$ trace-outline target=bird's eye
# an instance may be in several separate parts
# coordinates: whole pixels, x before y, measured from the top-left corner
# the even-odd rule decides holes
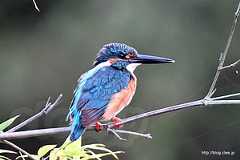
[[[134,52],[130,52],[124,57],[127,59],[131,59],[136,57],[136,54]]]

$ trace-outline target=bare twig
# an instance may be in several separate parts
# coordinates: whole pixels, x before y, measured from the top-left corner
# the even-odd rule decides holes
[[[3,140],[4,143],[12,147],[26,155],[31,159],[34,160],[38,160],[36,158],[26,151],[13,143],[6,140]]]
[[[238,20],[240,9],[240,3],[239,1],[238,7],[235,13],[235,15],[232,26],[227,42],[225,49],[223,53],[221,53],[219,61],[219,64],[214,78],[210,88],[207,94],[206,98],[207,98],[211,97],[212,93],[215,88],[216,83],[219,77],[221,70],[221,68],[223,68],[224,63],[230,47],[232,40],[235,30]]]
[[[203,100],[196,100],[198,101],[194,101],[187,103],[185,103],[177,105],[167,107],[151,111],[136,115],[123,119],[122,120],[122,121],[116,124],[111,124],[113,123],[108,124],[108,127],[112,128],[113,127],[115,126],[113,125],[119,125],[129,123],[136,120],[148,117],[156,116],[161,114],[170,112],[175,111],[182,109],[184,109],[195,106],[199,106],[204,105],[204,104]]]
[[[152,139],[152,138],[151,134],[145,134],[131,131],[123,130],[114,129],[110,128],[107,128],[107,132],[110,132],[114,134],[118,139],[126,141],[128,140],[123,138],[117,133],[127,134],[139,136],[150,139]]]
[[[238,96],[240,96],[240,93],[235,93],[237,94],[231,94],[217,97],[212,98],[212,100],[216,100],[228,98]]]
[[[239,16],[240,12],[240,5],[238,5],[238,7],[235,13],[235,16]]]
[[[37,5],[35,0],[32,0],[35,8],[39,13],[40,11],[40,10]]]
[[[14,127],[7,131],[6,131],[7,133],[16,131],[17,130],[18,130],[23,127],[35,120],[39,118],[44,115],[48,114],[53,108],[59,104],[61,100],[63,95],[61,93],[52,105],[50,102],[50,96],[48,99],[46,104],[42,110],[33,116],[29,118],[23,122]]]
[[[126,134],[135,135],[143,137],[150,139],[152,139],[152,138],[151,134],[145,134],[131,131],[125,130],[111,129],[109,130],[111,130],[115,132],[115,133],[119,133]]]
[[[24,156],[25,158],[26,156],[27,155],[23,155],[22,152],[19,151],[19,153],[22,159],[25,160]],[[19,158],[17,156],[16,160]]]
[[[219,68],[218,70],[221,71],[234,67],[240,62],[240,59],[235,62],[229,65]]]
[[[13,139],[21,139],[25,138],[41,136],[46,135],[52,135],[57,133],[61,133],[68,132],[70,131],[70,127],[60,127],[58,128],[53,128],[43,129],[31,130],[25,131],[9,132],[10,133],[5,132],[1,133],[0,136],[0,140],[4,140],[4,139],[8,140]]]
[[[107,128],[107,132],[109,133],[110,132],[114,134],[118,139],[123,141],[127,141],[127,139],[122,138],[116,131],[115,129]]]
[[[191,108],[198,106],[207,106],[212,105],[229,104],[240,104],[240,100],[218,100],[206,99],[202,99],[200,100],[194,101],[177,105],[173,106],[171,106],[155,110],[151,111],[136,115],[123,119],[122,120],[122,121],[116,124],[111,124],[113,123],[108,124],[108,127],[112,128],[115,125],[120,125],[132,122],[137,120],[154,116],[160,115],[166,113],[175,111],[184,109]],[[1,134],[0,136],[1,138]]]

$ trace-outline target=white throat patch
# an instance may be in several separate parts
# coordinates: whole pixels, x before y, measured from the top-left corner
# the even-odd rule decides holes
[[[141,65],[141,63],[132,63],[130,64],[126,66],[128,67],[126,67],[129,72],[132,73],[133,73],[137,66]]]

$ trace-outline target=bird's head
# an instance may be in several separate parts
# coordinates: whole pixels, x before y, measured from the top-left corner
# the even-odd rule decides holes
[[[167,63],[171,63],[175,62],[173,59],[155,56],[144,54],[139,54],[136,49],[127,45],[123,43],[110,43],[103,46],[98,53],[96,59],[93,65],[97,65],[105,62],[109,62],[113,67],[120,69],[126,69],[131,72],[133,72],[136,67],[142,64],[156,64]]]

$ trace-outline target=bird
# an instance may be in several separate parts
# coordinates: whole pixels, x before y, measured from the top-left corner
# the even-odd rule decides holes
[[[101,123],[103,121],[112,121],[115,126],[113,127],[119,128],[119,122],[121,122],[121,119],[117,117],[118,113],[122,111],[125,107],[129,105],[135,93],[137,85],[137,78],[133,71],[142,64],[152,64],[171,63],[175,62],[173,59],[149,55],[140,53],[134,48],[123,43],[119,43],[115,42],[106,44],[100,49],[97,55],[93,64],[93,68],[81,75],[77,82],[76,88],[73,93],[73,97],[70,105],[70,109],[67,117],[70,119],[71,131],[69,136],[71,141],[75,141],[79,139],[84,133],[87,127],[91,125],[95,124],[96,128],[96,131],[100,131],[103,127]]]

